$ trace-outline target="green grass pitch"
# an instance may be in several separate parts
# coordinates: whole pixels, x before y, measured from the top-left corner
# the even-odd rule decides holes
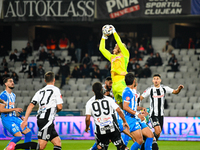
[[[162,150],[199,150],[200,148],[200,142],[196,142],[182,141],[158,141],[159,149]],[[94,141],[92,140],[62,140],[62,149],[65,150],[88,150],[94,143]],[[0,150],[3,150],[9,141],[0,141]],[[53,145],[49,142],[46,148],[46,150],[53,150]],[[112,144],[111,143],[108,149],[109,150],[116,150],[115,146]],[[133,143],[131,140],[128,145],[129,149]],[[22,141],[18,142],[20,143],[24,142]]]

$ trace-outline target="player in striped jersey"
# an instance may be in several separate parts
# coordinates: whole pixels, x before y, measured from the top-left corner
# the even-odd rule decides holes
[[[43,88],[38,91],[37,91],[27,109],[24,120],[20,127],[24,128],[27,124],[27,121],[30,114],[32,110],[36,104],[39,104],[39,107],[37,117],[37,124],[39,129],[38,134],[38,141],[40,146],[40,150],[44,150],[46,146],[48,141],[52,141],[51,142],[54,146],[54,150],[61,150],[61,140],[56,131],[54,127],[54,121],[56,113],[62,110],[62,104],[63,102],[61,94],[59,89],[55,86],[54,87],[55,81],[55,76],[53,72],[50,71],[45,74],[45,81],[47,85]]]
[[[21,140],[22,136],[22,134],[25,134],[25,143],[31,141],[31,138],[32,134],[29,128],[25,127],[23,130],[20,125],[21,125],[23,118],[24,117],[18,116],[16,115],[19,113],[20,113],[24,110],[21,108],[14,108],[16,96],[12,91],[12,90],[14,87],[14,83],[12,78],[9,77],[4,79],[5,91],[3,91],[0,95],[0,99],[4,102],[0,104],[0,111],[1,115],[2,123],[5,129],[9,131],[14,137],[9,143],[5,149],[6,150],[14,150],[14,148],[17,142]],[[17,114],[15,113],[17,112]]]
[[[143,139],[142,134],[146,137],[147,137],[145,144],[145,150],[150,150],[152,149],[153,135],[152,131],[150,130],[146,124],[147,123],[141,122],[144,121],[144,117],[136,110],[139,110],[139,106],[138,108],[137,105],[136,90],[134,89],[136,86],[136,81],[134,76],[132,73],[128,73],[125,77],[125,80],[127,87],[124,89],[122,97],[123,103],[123,107],[125,115],[125,117],[130,127],[130,131],[132,135],[135,139],[135,143],[131,146],[131,150],[136,150],[141,147],[142,142],[143,144]],[[140,109],[146,110],[144,108],[140,107]]]
[[[96,126],[95,131],[95,138],[98,146],[96,147],[99,149],[107,149],[108,144],[110,139],[116,147],[121,150],[124,150],[126,146],[123,143],[120,132],[118,126],[114,120],[113,115],[113,110],[116,110],[120,116],[122,118],[124,127],[129,128],[129,127],[125,119],[123,114],[118,105],[114,102],[112,98],[103,95],[102,83],[97,82],[95,83],[94,83],[92,87],[95,94],[95,96],[93,97],[87,102],[86,107],[86,127],[85,131],[88,132],[90,124],[90,119],[91,115],[93,116],[95,123]]]
[[[178,94],[184,87],[183,85],[179,85],[177,89],[175,90],[167,86],[161,85],[161,77],[159,74],[155,74],[152,81],[154,85],[146,89],[140,97],[141,101],[142,100],[147,97],[149,97],[150,103],[150,120],[152,124],[152,126],[155,130],[154,134],[156,138],[157,139],[158,139],[162,130],[163,126],[164,107],[164,105],[165,97],[166,93]]]

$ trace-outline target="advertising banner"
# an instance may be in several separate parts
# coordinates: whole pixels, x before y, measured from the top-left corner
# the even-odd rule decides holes
[[[176,140],[184,141],[182,140],[195,141],[200,141],[200,117],[164,117],[164,125],[162,133],[159,139],[162,140]],[[94,133],[95,125],[92,117],[91,116],[91,121],[89,133],[84,132],[85,126],[85,116],[65,116],[63,117],[56,117],[55,122],[54,120],[55,128],[61,139],[65,139],[86,140],[90,140],[94,139]],[[33,135],[32,136],[33,139],[37,139],[37,135],[38,129],[37,124],[36,117],[30,117],[28,121],[28,126],[31,130]],[[13,139],[12,135],[7,131],[3,127],[1,120],[0,122],[0,140],[4,140]]]
[[[190,14],[190,0],[100,0],[102,1],[97,1],[97,13],[98,19],[104,19],[108,18],[112,19],[117,18],[131,18],[136,17],[155,16],[162,16],[166,15],[170,16],[179,15],[186,15]]]
[[[4,0],[3,4],[4,10],[4,21],[56,21],[93,21],[94,17],[94,12],[95,14],[94,7],[95,3],[94,0],[43,0]]]
[[[194,15],[200,15],[200,1],[198,0],[191,0],[191,14]]]

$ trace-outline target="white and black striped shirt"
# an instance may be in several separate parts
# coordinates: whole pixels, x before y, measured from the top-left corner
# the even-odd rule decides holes
[[[95,129],[95,133],[100,134],[104,134],[112,132],[114,132],[117,126],[113,119],[113,110],[115,110],[119,107],[114,101],[111,97],[105,96],[101,99],[95,99],[95,96],[93,96],[86,104],[86,115],[90,115],[93,116],[96,127]]]
[[[35,106],[38,102],[39,106],[37,117],[37,119],[44,119],[50,122],[53,122],[53,119],[54,121],[57,110],[57,106],[58,104],[62,104],[63,102],[61,94],[59,88],[55,87],[57,86],[50,85],[46,85],[45,87],[36,92],[31,101],[31,104],[32,102]]]
[[[164,108],[165,94],[168,93],[172,93],[173,91],[173,89],[167,86],[162,85],[161,84],[159,88],[156,88],[153,84],[152,86],[148,88],[143,92],[142,97],[146,98],[147,97],[149,96],[150,104],[150,116],[164,116]]]

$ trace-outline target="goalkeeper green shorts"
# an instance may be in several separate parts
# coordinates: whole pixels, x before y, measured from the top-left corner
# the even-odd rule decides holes
[[[112,84],[112,88],[114,96],[115,99],[118,104],[122,103],[122,94],[124,90],[126,87],[125,81],[123,80],[119,80],[121,81],[115,82]]]

